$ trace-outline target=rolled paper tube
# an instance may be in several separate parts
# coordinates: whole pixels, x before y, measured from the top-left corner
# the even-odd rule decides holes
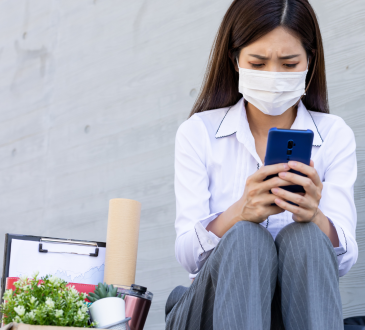
[[[136,262],[137,258],[138,242],[139,230],[141,207],[141,203],[137,201],[128,199],[119,198],[115,199],[111,199],[109,203],[109,209],[107,233],[106,248],[106,257],[105,262],[104,281],[108,284],[130,285],[135,283]]]

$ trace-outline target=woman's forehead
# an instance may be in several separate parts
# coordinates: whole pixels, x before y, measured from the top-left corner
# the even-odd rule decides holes
[[[289,33],[285,28],[279,27],[270,32],[242,49],[243,54],[247,55],[252,54],[257,54],[262,55],[266,57],[271,57],[276,56],[280,57],[295,54],[305,54],[305,50],[303,47],[300,39],[296,37],[293,33]]]

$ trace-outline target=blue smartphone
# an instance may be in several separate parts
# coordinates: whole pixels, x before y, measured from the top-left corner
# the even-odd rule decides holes
[[[290,161],[297,161],[309,165],[310,163],[313,140],[314,136],[313,131],[309,130],[280,129],[276,128],[271,128],[269,131],[264,165],[271,165],[279,163],[286,163]],[[303,187],[298,185],[289,185],[281,188],[294,193],[305,193]],[[292,169],[288,171],[294,173],[304,176],[306,175]],[[275,174],[267,177],[264,181],[279,175]]]

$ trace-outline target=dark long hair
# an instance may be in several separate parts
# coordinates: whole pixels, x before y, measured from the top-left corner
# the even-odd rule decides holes
[[[283,27],[300,39],[307,55],[311,60],[306,80],[307,91],[302,100],[307,109],[319,112],[329,113],[327,94],[323,45],[318,22],[314,11],[308,0],[234,0],[225,15],[219,29],[214,42],[200,93],[189,116],[199,112],[235,105],[242,96],[238,91],[238,74],[235,60],[241,49],[245,47],[279,26]]]

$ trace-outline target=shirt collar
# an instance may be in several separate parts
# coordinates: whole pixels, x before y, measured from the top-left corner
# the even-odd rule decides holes
[[[223,138],[235,134],[238,140],[244,144],[254,146],[254,139],[250,130],[248,122],[243,97],[238,102],[227,110],[216,132],[215,138]],[[311,114],[306,108],[301,100],[298,106],[297,116],[291,128],[292,129],[299,129],[304,130],[309,129],[314,132],[313,146],[319,147],[323,144],[323,140],[316,124]]]
[[[308,129],[312,130],[314,134],[313,145],[314,146],[319,147],[322,145],[323,141],[322,137],[315,122],[313,117],[310,112],[306,108],[302,102],[301,100],[298,107],[297,115],[295,120],[291,128],[292,129],[297,129],[304,130]]]

